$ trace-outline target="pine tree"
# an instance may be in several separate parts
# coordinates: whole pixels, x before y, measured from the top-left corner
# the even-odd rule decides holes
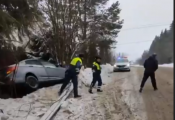
[[[157,53],[157,57],[159,64],[169,63],[173,62],[174,57],[173,52],[173,36],[174,24],[174,20],[170,26],[170,29],[169,30],[165,29],[164,31],[161,31],[160,35],[155,37],[150,47],[148,55],[149,54]],[[144,52],[142,56],[142,61],[144,61],[145,52]]]

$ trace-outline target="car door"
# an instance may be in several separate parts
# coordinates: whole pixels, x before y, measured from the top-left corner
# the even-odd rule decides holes
[[[25,64],[21,70],[27,74],[28,73],[32,73],[37,76],[38,80],[41,81],[47,81],[49,78],[49,76],[46,71],[44,67],[39,60],[27,60],[26,59]]]
[[[55,65],[45,61],[41,61],[42,65],[44,66],[46,71],[48,75],[50,80],[54,80],[58,79],[57,71],[56,70],[56,66]]]
[[[45,68],[47,73],[48,73],[50,81],[51,80],[60,80],[64,78],[65,74],[65,68],[57,67],[53,64],[49,63],[50,62],[41,61],[42,64]]]
[[[57,67],[56,70],[56,74],[58,75],[58,79],[64,79],[65,75],[66,68],[61,67]]]

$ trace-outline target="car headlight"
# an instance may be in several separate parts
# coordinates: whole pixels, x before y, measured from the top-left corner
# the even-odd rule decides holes
[[[113,66],[116,67],[116,65]]]
[[[128,67],[131,65],[128,63],[127,66]]]

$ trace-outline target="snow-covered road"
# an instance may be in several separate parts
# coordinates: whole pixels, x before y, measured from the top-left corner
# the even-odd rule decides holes
[[[102,74],[103,84],[104,82],[103,88],[104,92],[102,93],[97,93],[95,88],[94,90],[94,94],[89,94],[88,92],[88,88],[91,82],[92,78],[92,73],[90,68],[86,69],[80,74],[79,78],[83,83],[81,87],[79,89],[80,93],[83,97],[79,99],[70,98],[66,101],[63,104],[61,109],[54,118],[53,120],[131,120],[134,118],[129,108],[125,102],[121,99],[122,94],[121,90],[122,82],[123,79],[128,73],[123,74],[117,77],[115,76],[118,74],[113,74],[112,71],[113,70],[112,66],[111,66],[107,64],[107,65],[102,66],[103,72],[102,70]]]

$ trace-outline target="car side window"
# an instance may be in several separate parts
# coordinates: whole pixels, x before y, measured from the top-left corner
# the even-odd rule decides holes
[[[48,63],[50,62],[41,61],[41,62],[44,67],[53,68],[57,68],[54,64]]]
[[[24,62],[26,61],[22,61],[18,64],[23,65],[27,64]]]
[[[39,61],[35,60],[27,60],[24,62],[28,65],[37,65],[42,66],[42,65]]]

